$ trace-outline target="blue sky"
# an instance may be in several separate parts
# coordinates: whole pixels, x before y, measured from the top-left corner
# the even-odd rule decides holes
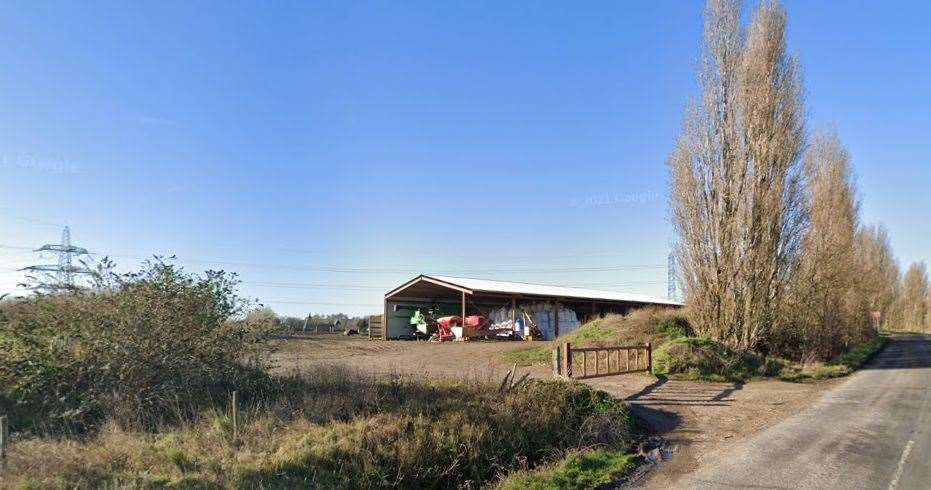
[[[118,2],[9,2],[0,7],[0,245],[30,247],[57,240],[64,223],[71,227],[75,243],[112,256],[127,269],[149,254],[176,254],[189,269],[220,268],[240,272],[244,291],[283,313],[377,311],[382,292],[421,271],[666,295],[664,266],[672,237],[668,221],[665,160],[679,127],[683,106],[696,92],[694,72],[701,26],[701,2],[281,2],[272,7],[260,2],[153,2],[145,8]],[[833,126],[851,151],[860,184],[864,221],[886,223],[901,263],[927,258],[931,223],[931,3],[830,2],[788,1],[790,43],[804,66],[810,129]],[[52,259],[17,248],[0,248],[0,293],[11,290],[22,275],[11,269]]]

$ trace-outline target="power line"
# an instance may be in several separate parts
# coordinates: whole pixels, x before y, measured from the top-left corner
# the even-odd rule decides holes
[[[0,248],[11,249],[30,251],[30,252],[35,250],[32,247],[24,246],[4,245],[0,244]]]
[[[273,288],[296,289],[314,289],[337,290],[358,290],[362,291],[373,290],[386,290],[386,287],[363,284],[332,284],[310,283],[289,283],[263,282],[243,281],[240,283],[244,285]],[[626,281],[628,282],[605,283],[588,283],[566,286],[578,288],[599,287],[627,286],[645,284],[664,284],[666,281]]]
[[[377,268],[355,267],[320,266],[283,265],[208,259],[178,259],[182,262],[271,269],[317,272],[368,274],[419,274],[425,269],[411,266],[407,268]],[[560,273],[587,272],[638,271],[657,270],[666,268],[667,264],[630,264],[626,265],[608,266],[529,268],[520,268],[520,266],[504,265],[493,268],[481,269],[455,269],[433,271],[442,274],[482,274],[505,273],[541,274]],[[88,255],[105,256],[138,260],[145,260],[153,258],[133,255],[111,254],[89,251]],[[22,248],[18,246],[0,245],[0,248]]]
[[[306,302],[298,301],[276,300],[258,301],[262,304],[288,304],[314,306],[316,305],[329,306],[348,306],[371,307],[381,307],[383,303],[352,303],[330,302]]]
[[[324,284],[304,283],[286,283],[262,282],[242,281],[241,284],[246,285],[273,288],[296,289],[322,289],[345,290],[358,290],[362,291],[373,290],[384,290],[383,287],[367,285]]]

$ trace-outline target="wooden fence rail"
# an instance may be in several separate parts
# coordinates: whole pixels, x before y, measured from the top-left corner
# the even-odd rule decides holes
[[[568,342],[553,350],[553,363],[554,375],[568,378],[581,379],[640,372],[652,372],[652,348],[651,344],[628,346],[613,346],[574,348]]]

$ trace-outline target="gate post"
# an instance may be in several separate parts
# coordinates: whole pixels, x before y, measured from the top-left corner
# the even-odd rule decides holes
[[[651,374],[653,373],[652,366],[652,347],[650,342],[649,341],[646,345],[647,349],[647,372]]]
[[[572,367],[571,346],[569,342],[567,342],[562,344],[562,352],[561,361],[562,363],[561,374],[567,378],[572,378]]]
[[[560,347],[554,347],[552,351],[552,364],[553,374],[554,378],[559,378],[561,373],[560,351]]]

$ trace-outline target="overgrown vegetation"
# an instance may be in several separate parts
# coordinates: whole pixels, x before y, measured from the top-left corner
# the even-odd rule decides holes
[[[792,363],[784,360],[777,374],[779,378],[788,381],[799,381],[823,379],[845,376],[851,373],[863,365],[884,347],[888,340],[886,336],[877,336],[873,339],[855,346],[831,361],[824,363],[815,362],[810,364]]]
[[[630,416],[621,402],[578,383],[530,381],[507,393],[498,393],[498,387],[478,383],[429,381],[412,378],[380,380],[348,371],[330,368],[275,380],[279,390],[251,400],[242,410],[243,422],[236,437],[222,405],[195,415],[179,424],[164,425],[151,432],[131,431],[110,423],[93,438],[77,441],[54,438],[32,438],[13,445],[3,485],[49,488],[95,488],[109,486],[164,486],[246,488],[366,488],[392,486],[407,488],[446,488],[460,486],[481,486],[513,471],[556,460],[566,452],[597,447],[623,451],[631,442]]]
[[[236,386],[246,389],[264,382],[262,346],[271,325],[266,317],[248,315],[249,303],[235,294],[236,277],[223,272],[208,272],[203,276],[190,275],[173,265],[156,260],[137,273],[117,275],[102,267],[93,289],[62,294],[43,294],[13,302],[0,309],[0,391],[11,406],[2,407],[13,415],[13,423],[18,429],[86,431],[107,418],[131,427],[150,427],[176,415],[178,411],[197,407]]]
[[[477,487],[497,481],[509,473],[556,461],[567,452],[597,449],[624,451],[632,442],[630,415],[621,402],[579,383],[527,381],[507,389],[476,382],[445,382],[416,378],[378,377],[331,367],[300,374],[273,375],[264,370],[265,337],[274,326],[274,315],[263,309],[253,310],[235,292],[236,278],[220,272],[196,276],[157,260],[138,273],[123,275],[100,273],[96,289],[41,296],[4,305],[0,319],[0,383],[3,413],[12,414],[15,442],[10,448],[0,487],[33,488],[170,487],[199,488],[367,488],[392,486],[408,488]],[[231,418],[230,391],[237,390],[240,416],[235,427]]]
[[[772,377],[795,382],[830,378],[848,375],[860,367],[883,347],[887,341],[887,337],[877,336],[863,343],[853,345],[850,349],[828,362],[815,361],[806,363],[773,356],[766,356],[751,352],[739,353],[719,342],[705,338],[685,337],[674,339],[654,352],[654,374],[672,378],[711,381],[745,381],[753,378]]]

